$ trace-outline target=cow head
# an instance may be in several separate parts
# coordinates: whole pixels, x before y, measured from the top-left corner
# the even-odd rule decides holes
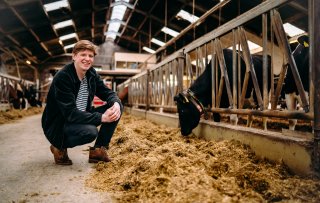
[[[174,97],[174,101],[175,101],[177,106],[179,117],[179,121],[182,135],[185,136],[189,135],[192,131],[198,124],[200,120],[201,113],[197,107],[196,105],[200,105],[202,109],[203,108],[201,104],[196,104],[194,98],[189,94],[185,92],[181,93],[180,93]]]

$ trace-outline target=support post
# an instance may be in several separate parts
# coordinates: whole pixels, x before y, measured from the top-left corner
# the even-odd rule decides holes
[[[310,57],[310,64],[313,70],[313,77],[315,94],[314,95],[314,143],[313,164],[316,171],[320,172],[320,153],[319,151],[320,135],[320,81],[319,74],[320,76],[320,49],[319,51],[320,43],[320,21],[319,19],[320,7],[319,3],[314,0],[309,0],[309,14],[311,22],[309,22],[310,38],[310,47],[309,51]]]

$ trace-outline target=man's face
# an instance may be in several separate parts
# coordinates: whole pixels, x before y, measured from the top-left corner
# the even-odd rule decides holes
[[[89,50],[83,50],[85,51],[81,51],[76,54],[73,54],[73,58],[75,67],[79,70],[86,71],[93,65],[94,59],[94,52]]]

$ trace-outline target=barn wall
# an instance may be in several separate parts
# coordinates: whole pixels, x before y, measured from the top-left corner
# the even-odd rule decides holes
[[[301,175],[309,175],[313,173],[311,165],[312,146],[310,140],[300,138],[284,136],[284,134],[275,132],[270,132],[256,129],[252,129],[239,126],[228,125],[219,123],[214,123],[210,121],[201,120],[200,124],[193,131],[194,134],[207,140],[237,140],[250,146],[259,158],[266,158],[272,161],[279,162],[283,162],[295,173]],[[145,118],[159,124],[163,124],[172,127],[179,127],[178,115],[160,113],[133,108],[125,107],[125,111],[132,115]]]
[[[98,53],[95,58],[95,64],[97,65],[101,65],[103,69],[113,69],[113,56],[115,52],[125,52],[127,53],[131,51],[119,46],[112,41],[107,40],[106,42],[99,46]]]

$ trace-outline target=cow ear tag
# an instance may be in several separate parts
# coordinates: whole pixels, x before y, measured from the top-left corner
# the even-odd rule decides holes
[[[304,43],[304,47],[309,47],[309,45],[305,40]]]
[[[180,93],[180,94],[183,98],[184,99],[184,103],[189,103],[189,101],[187,97],[183,94]]]
[[[185,95],[184,97],[184,101],[187,103],[189,103],[189,101],[187,97]]]

